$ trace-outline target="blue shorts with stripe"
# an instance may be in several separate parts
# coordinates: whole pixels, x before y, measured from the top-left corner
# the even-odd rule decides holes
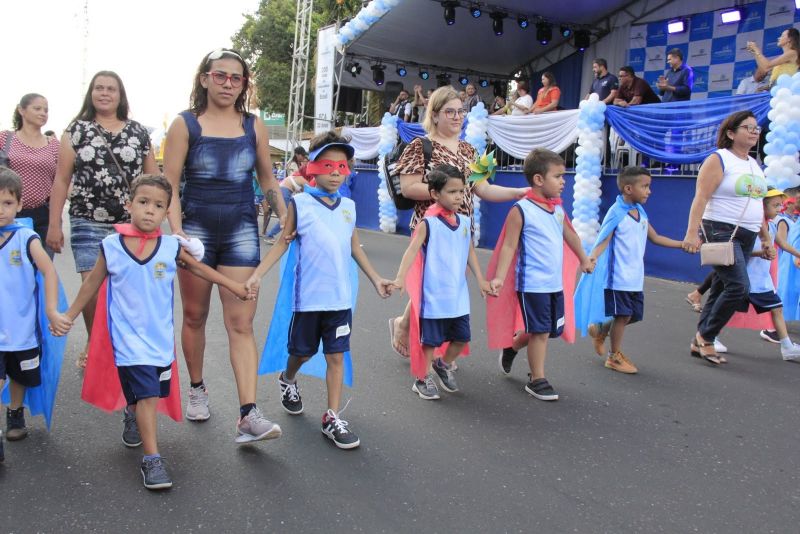
[[[551,293],[518,292],[518,295],[526,333],[537,334],[548,333],[551,338],[559,337],[563,332],[565,322],[564,313],[564,298],[563,291]]]
[[[643,320],[643,292],[639,291],[625,291],[609,289],[604,289],[605,305],[605,312],[607,316],[620,317],[630,317],[629,324]]]

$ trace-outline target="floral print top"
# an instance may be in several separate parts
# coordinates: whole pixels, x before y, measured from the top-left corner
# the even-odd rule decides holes
[[[69,212],[71,216],[103,223],[113,223],[124,222],[129,218],[124,206],[128,199],[130,190],[129,183],[143,172],[144,160],[149,153],[151,145],[147,129],[138,122],[129,120],[118,134],[114,134],[92,121],[76,120],[66,129],[76,155],[75,159]],[[111,147],[116,160],[125,172],[125,178],[120,173],[117,164],[109,153],[107,146]],[[105,136],[105,144],[100,136]]]

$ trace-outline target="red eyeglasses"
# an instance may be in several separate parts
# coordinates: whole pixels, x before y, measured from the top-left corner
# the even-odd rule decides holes
[[[240,87],[247,78],[239,74],[229,74],[219,71],[211,71],[205,73],[218,85],[224,85],[226,81],[230,81],[231,86],[235,88]]]

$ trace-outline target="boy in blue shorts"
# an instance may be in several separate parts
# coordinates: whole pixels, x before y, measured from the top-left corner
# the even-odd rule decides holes
[[[391,281],[381,278],[372,266],[360,245],[355,226],[356,214],[354,201],[340,195],[339,188],[350,174],[348,164],[354,153],[354,148],[332,131],[312,139],[307,170],[316,177],[316,187],[307,187],[305,192],[295,195],[291,201],[284,230],[285,235],[296,233],[297,258],[292,306],[293,313],[288,335],[288,357],[285,370],[278,377],[282,406],[289,414],[298,415],[304,411],[296,379],[297,372],[317,351],[321,340],[326,363],[327,409],[322,418],[322,431],[338,448],[351,449],[359,446],[360,440],[340,416],[339,409],[344,373],[344,353],[349,351],[352,320],[351,257],[368,277],[381,297],[386,298],[391,292]],[[285,239],[278,239],[245,285],[253,297],[257,293],[261,279],[287,250],[289,245]]]
[[[565,222],[565,215],[560,196],[564,187],[565,164],[559,155],[547,149],[535,149],[524,160],[523,171],[531,188],[526,197],[515,204],[506,219],[505,234],[501,247],[495,275],[490,284],[494,294],[502,288],[513,259],[517,253],[515,284],[526,330],[515,337],[513,345],[504,349],[501,355],[501,366],[507,375],[517,351],[527,344],[527,353],[530,370],[530,380],[524,389],[538,400],[553,401],[558,400],[558,394],[545,377],[544,366],[546,357],[548,338],[561,336],[565,326],[563,280],[564,242],[577,256],[582,272],[590,272],[594,266],[583,250],[580,239],[570,224]]]
[[[651,175],[647,169],[630,165],[618,175],[617,184],[620,192],[615,203],[606,214],[596,242],[589,256],[597,262],[597,270],[590,275],[584,275],[576,292],[577,326],[586,332],[587,324],[578,301],[585,298],[587,305],[590,299],[596,299],[595,304],[599,303],[601,286],[603,291],[604,310],[601,317],[588,317],[588,332],[592,337],[595,350],[599,356],[606,356],[605,367],[622,373],[633,374],[639,371],[622,352],[622,342],[626,325],[643,320],[644,257],[647,240],[661,246],[680,249],[683,243],[658,234],[650,223],[642,206],[650,196]],[[605,351],[605,338],[611,334],[610,353]],[[590,289],[594,284],[594,292]]]
[[[36,282],[36,271],[42,272],[45,282],[46,312],[52,326],[59,328],[69,328],[70,322],[61,317],[56,308],[58,299],[58,278],[54,267],[43,247],[40,238],[33,230],[16,223],[14,219],[22,207],[22,180],[16,173],[6,167],[0,167],[0,304],[0,392],[7,376],[10,381],[11,402],[6,412],[6,438],[10,441],[25,439],[28,432],[25,423],[23,402],[26,388],[38,387],[41,383],[40,361],[41,351],[41,334],[37,317],[39,289]],[[0,461],[4,460],[3,434],[0,429]]]
[[[135,443],[125,432],[122,440],[128,447],[143,444],[144,454],[140,468],[145,488],[153,490],[171,488],[172,481],[158,449],[156,432],[158,399],[169,397],[172,365],[174,360],[173,283],[179,265],[198,276],[227,288],[241,298],[248,297],[244,285],[233,281],[198,261],[182,248],[176,237],[161,235],[160,226],[166,216],[172,196],[172,189],[168,181],[161,175],[141,175],[132,182],[130,200],[126,206],[131,218],[131,224],[115,225],[117,232],[103,239],[99,256],[93,269],[83,283],[75,300],[65,314],[68,320],[73,321],[108,277],[107,296],[107,318],[114,360],[127,405],[127,413],[135,413],[135,427],[125,429],[141,436]],[[271,423],[269,430],[280,435],[280,429]],[[56,334],[65,334],[64,330],[56,330]]]

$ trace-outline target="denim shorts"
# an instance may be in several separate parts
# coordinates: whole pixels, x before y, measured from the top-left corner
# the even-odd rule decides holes
[[[92,270],[97,260],[100,253],[100,246],[101,242],[105,237],[114,233],[113,223],[102,223],[82,218],[70,216],[71,232],[70,241],[76,267],[76,271],[79,273]]]
[[[205,203],[192,200],[185,202],[183,209],[184,218],[182,226],[185,234],[200,239],[206,249],[202,262],[214,269],[219,265],[239,267],[257,267],[260,261],[260,251],[258,233],[257,210],[252,203],[240,204]]]

